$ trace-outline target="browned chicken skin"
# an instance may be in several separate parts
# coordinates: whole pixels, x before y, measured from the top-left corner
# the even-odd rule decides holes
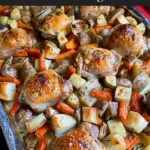
[[[60,32],[65,34],[66,36],[71,30],[71,21],[69,17],[65,14],[59,10],[57,10],[50,15],[46,16],[43,22],[40,26],[39,29],[43,34],[44,36],[49,37],[53,36],[57,36]]]
[[[143,36],[141,32],[136,28],[130,25],[118,25],[120,26],[116,27],[110,36],[105,38],[104,43],[104,47],[115,50],[124,57],[127,56],[131,55],[134,56],[140,56],[142,54],[146,44]]]
[[[79,52],[76,59],[78,68],[78,72],[79,74],[83,74],[85,71],[93,74],[98,75],[102,77],[109,75],[116,75],[121,61],[121,56],[117,53],[114,51],[110,51],[106,49],[95,47],[91,44],[83,46],[82,45],[79,49]]]
[[[98,127],[89,123],[82,123],[79,127],[65,134],[60,137],[56,138],[52,144],[51,149],[52,150],[106,150],[103,144],[97,139],[98,135]]]
[[[79,9],[79,14],[81,19],[86,20],[92,19],[95,20],[99,15],[104,14],[104,15],[108,15],[110,10],[110,6],[80,6]]]
[[[16,50],[32,47],[35,41],[33,41],[33,37],[32,39],[28,33],[24,30],[20,28],[16,29],[12,29],[4,33],[1,33],[0,36],[0,58],[8,57],[12,55]]]
[[[72,88],[71,84],[67,81],[66,81],[54,71],[52,70],[49,70],[45,71],[38,73],[35,75],[28,77],[27,78],[24,83],[23,89],[23,93],[25,97],[27,102],[31,107],[33,109],[36,111],[41,111],[45,110],[48,106],[53,105],[55,105],[58,101],[59,100],[63,100],[67,98],[72,90]]]

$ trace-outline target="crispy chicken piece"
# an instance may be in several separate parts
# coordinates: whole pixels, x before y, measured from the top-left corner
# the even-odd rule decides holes
[[[53,105],[55,105],[59,100],[63,100],[67,98],[72,90],[72,86],[71,86],[70,82],[66,81],[54,71],[52,70],[48,70],[36,74],[32,76],[28,76],[24,83],[23,89],[23,93],[26,99],[26,101],[30,106],[32,109],[38,112],[45,110],[48,106]]]
[[[136,28],[130,25],[126,25],[120,25],[115,28],[111,35],[106,37],[104,40],[104,47],[111,49],[113,49],[117,51],[118,53],[124,57],[127,56],[136,56],[134,57],[140,56],[143,52],[146,45],[145,39],[144,38],[141,32]]]
[[[89,123],[82,123],[79,127],[65,134],[60,137],[56,138],[52,144],[51,149],[52,150],[85,150],[106,150],[106,149],[102,143],[97,139],[99,131],[97,126],[96,128],[96,126]]]
[[[102,77],[109,75],[116,75],[121,61],[121,57],[118,53],[114,51],[110,51],[106,49],[96,47],[92,44],[88,44],[90,45],[81,46],[79,49],[79,52],[76,58],[77,66],[77,70],[80,75],[85,74],[87,72],[92,73],[90,74],[98,75]]]
[[[20,49],[29,48],[33,46],[35,41],[32,36],[32,39],[29,34],[26,34],[28,33],[24,30],[19,28],[17,29],[12,29],[4,33],[1,33],[0,36],[0,58],[3,58],[11,56],[16,51]]]
[[[78,12],[81,19],[83,20],[87,20],[91,19],[95,20],[98,16],[102,14],[107,15],[108,15],[110,10],[110,6],[80,6],[79,8],[79,12]]]
[[[48,38],[52,38],[52,36],[54,37],[58,35],[60,32],[65,34],[66,36],[69,32],[70,34],[71,28],[71,21],[69,17],[65,14],[59,10],[57,9],[49,15],[45,17],[45,18],[43,22],[39,27],[39,29],[42,33],[43,36]]]

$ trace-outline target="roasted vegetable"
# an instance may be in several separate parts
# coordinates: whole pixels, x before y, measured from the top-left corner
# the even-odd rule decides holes
[[[130,88],[119,86],[116,88],[115,95],[115,100],[118,101],[128,101],[129,102],[131,98],[131,95],[132,89]]]
[[[57,136],[59,136],[70,130],[74,127],[75,127],[76,123],[76,120],[72,117],[68,115],[62,114],[56,114],[58,115],[54,115],[51,120],[51,124],[53,129],[54,129],[56,137]]]
[[[126,137],[127,134],[125,129],[122,123],[119,119],[115,119],[107,121],[108,127],[111,134],[116,133],[122,136],[122,137]]]
[[[106,146],[107,150],[126,150],[127,146],[126,148],[126,144],[124,138],[120,135],[115,133],[113,134],[111,134],[107,136],[107,137],[103,139],[103,142]]]
[[[46,118],[44,114],[42,113],[36,116],[32,119],[26,122],[26,126],[28,131],[31,133],[35,131],[43,125],[44,125],[45,121],[46,123]]]
[[[148,122],[137,112],[130,111],[128,115],[126,124],[125,125],[132,131],[136,132],[137,133],[141,133],[144,128],[148,125]]]
[[[98,116],[97,109],[93,107],[82,107],[82,117],[83,121],[88,122],[95,124],[98,124]]]

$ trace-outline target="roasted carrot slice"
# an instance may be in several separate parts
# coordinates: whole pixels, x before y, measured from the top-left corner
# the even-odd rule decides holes
[[[18,100],[19,94],[19,92],[16,92],[16,93],[13,106],[11,110],[9,112],[11,116],[15,116],[16,112],[20,109],[20,104]]]
[[[33,27],[32,26],[28,24],[24,24],[23,22],[19,20],[18,23],[18,27],[21,28],[25,29],[26,30],[33,30]]]
[[[71,35],[68,40],[68,41],[65,45],[65,46],[67,50],[76,49],[80,46],[78,39],[75,37],[77,36]]]
[[[130,110],[133,111],[141,113],[142,109],[142,104],[143,96],[141,95],[137,92],[132,92],[132,94],[130,104]]]
[[[130,135],[129,134],[126,138],[125,136],[125,141],[127,146],[127,150],[132,150],[132,148],[140,142],[140,139],[138,135],[134,134]]]
[[[65,114],[72,115],[74,114],[74,109],[72,108],[68,105],[63,102],[59,101],[56,105],[55,108],[59,111]]]
[[[119,116],[121,121],[125,124],[127,120],[127,118],[130,107],[129,103],[125,101],[121,101],[120,103],[119,101],[118,115]]]
[[[77,52],[75,50],[71,50],[60,54],[56,57],[56,61],[62,60],[63,59],[68,58],[75,54]]]
[[[27,51],[25,50],[21,50],[23,51],[20,51],[14,54],[14,57],[27,57],[28,55]]]
[[[113,27],[110,25],[106,25],[104,26],[98,26],[94,27],[94,29],[97,35],[98,34],[99,34],[102,29],[111,29]]]
[[[27,50],[26,50],[29,56],[39,57],[40,55],[40,49],[36,48],[31,48]]]
[[[44,136],[50,129],[50,125],[47,123],[44,124],[44,125],[36,130],[35,134],[38,138]]]
[[[45,61],[45,53],[43,49],[41,52],[41,54],[39,58],[39,65],[40,71],[42,71],[46,70]]]
[[[112,101],[113,97],[113,96],[112,92],[100,90],[94,89],[92,89],[91,92],[91,96],[97,98],[95,99],[101,100]]]
[[[146,112],[145,111],[142,115],[145,119],[146,121],[150,123],[150,115]]]
[[[40,138],[39,138],[36,150],[46,150],[48,145],[48,139],[46,137],[42,137]]]
[[[11,77],[0,76],[0,82],[11,82],[16,83],[17,86],[20,85],[21,81],[15,78]]]
[[[69,78],[72,74],[76,72],[76,68],[72,65],[70,65],[69,68],[68,68],[66,73],[65,76],[66,79],[70,79]]]
[[[9,9],[11,7],[9,6],[0,6],[0,13],[3,13],[4,11]]]

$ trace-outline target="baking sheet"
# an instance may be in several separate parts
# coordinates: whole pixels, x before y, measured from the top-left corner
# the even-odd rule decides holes
[[[23,149],[18,137],[16,134],[15,129],[11,123],[11,122],[4,108],[3,107],[1,101],[0,103],[0,125],[4,135],[6,141],[8,146],[9,150],[21,150]],[[150,20],[149,20],[140,13],[137,9],[132,6],[125,6],[124,8],[128,9],[129,12],[138,19],[143,22],[144,22],[148,29],[150,29]]]

